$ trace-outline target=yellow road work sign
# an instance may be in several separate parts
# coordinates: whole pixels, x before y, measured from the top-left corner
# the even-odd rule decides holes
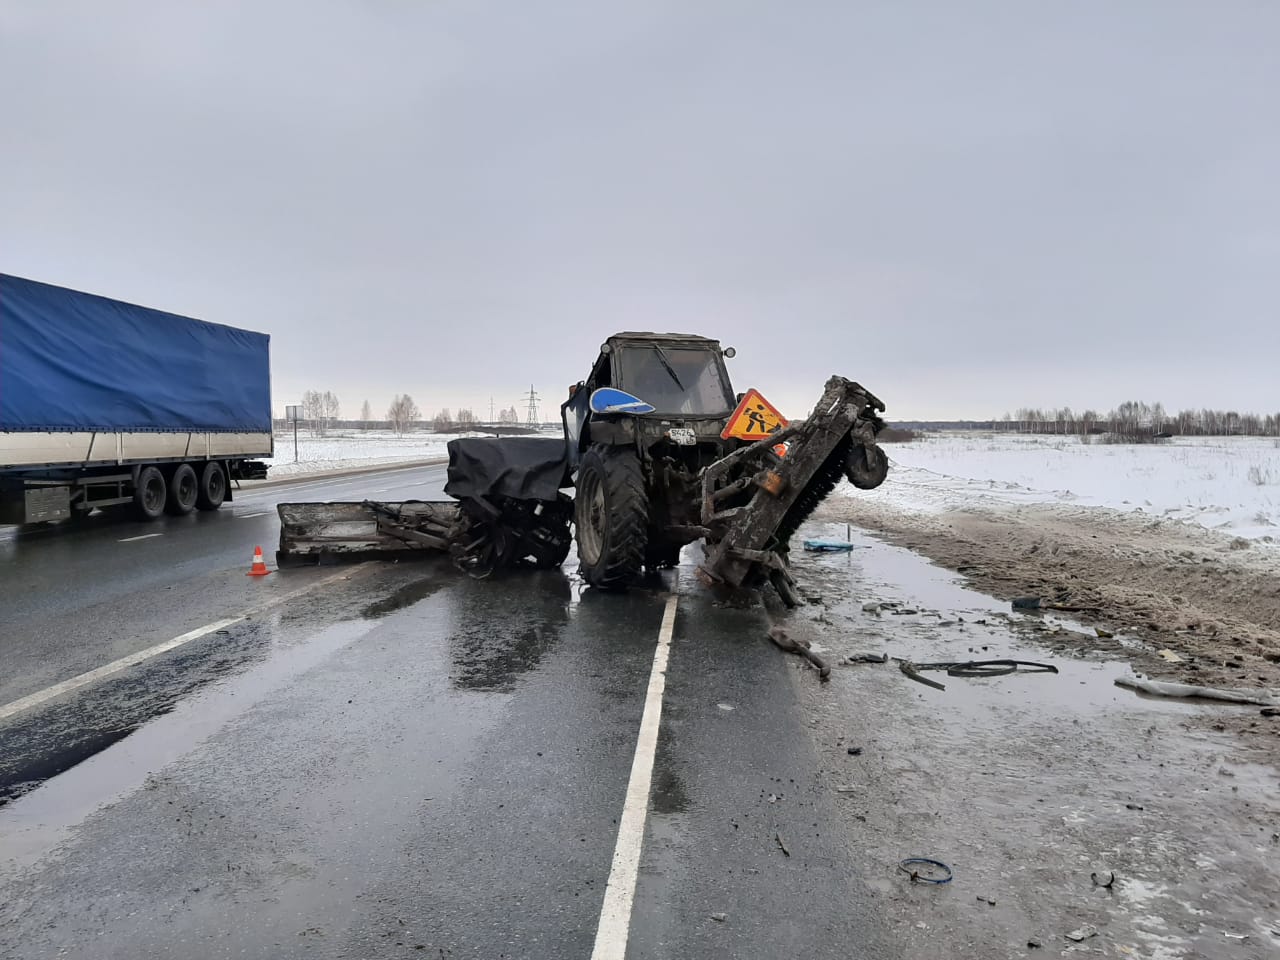
[[[787,425],[787,420],[754,388],[747,392],[730,418],[722,434],[723,439],[734,438],[748,440],[762,439]]]

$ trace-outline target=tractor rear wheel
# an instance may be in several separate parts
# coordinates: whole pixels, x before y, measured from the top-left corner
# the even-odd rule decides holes
[[[580,464],[576,481],[575,522],[577,545],[583,579],[592,586],[607,589],[623,589],[640,578],[646,555],[648,504],[641,464],[635,452],[627,448],[596,444],[585,453]]]

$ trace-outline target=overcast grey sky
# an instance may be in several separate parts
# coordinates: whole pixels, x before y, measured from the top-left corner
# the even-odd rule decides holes
[[[1110,406],[1129,398],[1267,411],[1280,409],[1276,372],[1280,346],[1280,3],[1164,0],[766,3],[747,0],[360,2],[77,2],[0,0],[0,270],[271,333],[276,406],[310,388],[335,390],[352,417],[366,396],[380,415],[394,392],[409,391],[423,409],[512,404],[532,381],[549,401],[585,374],[603,337],[619,329],[683,330],[718,337],[740,351],[731,367],[738,389],[754,386],[790,414],[805,412],[831,372],[857,379],[883,398],[892,417],[988,417],[1022,405]]]

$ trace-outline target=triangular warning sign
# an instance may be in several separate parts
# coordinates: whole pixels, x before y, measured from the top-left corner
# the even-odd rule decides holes
[[[788,422],[756,389],[749,389],[729,419],[721,437],[726,439],[760,440],[786,426]]]

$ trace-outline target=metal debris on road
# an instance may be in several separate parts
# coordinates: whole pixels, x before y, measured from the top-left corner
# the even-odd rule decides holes
[[[791,854],[783,839],[780,834],[781,833],[775,832],[775,840],[778,846],[787,857],[791,857]]]
[[[716,922],[724,923],[727,919],[727,913],[714,913],[710,915],[710,919]]]
[[[953,871],[948,865],[938,860],[926,858],[907,858],[899,862],[898,869],[908,874],[912,883],[926,883],[939,885],[951,882],[953,878]],[[941,876],[931,876],[920,873],[919,867],[936,868],[946,872]]]
[[[913,680],[939,690],[946,690],[945,685],[921,675],[922,671],[945,670],[949,676],[958,677],[983,678],[1005,676],[1016,672],[1031,673],[1058,673],[1057,667],[1051,664],[1006,659],[979,661],[952,661],[928,663],[917,663],[907,660],[899,660],[901,671]]]
[[[784,652],[793,653],[803,657],[819,669],[820,680],[825,681],[829,680],[831,669],[829,664],[821,657],[811,650],[809,642],[804,640],[794,640],[783,628],[775,626],[770,629],[768,633],[769,639]]]
[[[936,689],[941,691],[945,691],[945,685],[939,682],[925,677],[918,672],[914,664],[908,660],[900,660],[899,664],[901,672],[910,678],[922,684]]]

